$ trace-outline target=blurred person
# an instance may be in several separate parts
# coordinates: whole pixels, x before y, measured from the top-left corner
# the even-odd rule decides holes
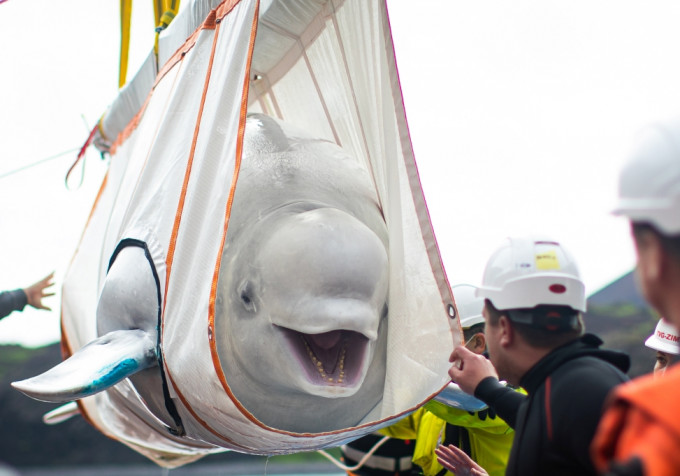
[[[586,308],[585,289],[573,257],[558,241],[542,237],[509,238],[489,259],[477,295],[485,299],[483,314],[486,325],[485,330],[490,360],[478,355],[461,346],[455,348],[450,358],[454,364],[449,371],[450,376],[466,392],[485,402],[515,429],[515,437],[507,467],[506,475],[595,475],[596,471],[589,454],[589,447],[597,426],[605,399],[612,388],[628,379],[625,374],[630,366],[630,359],[626,354],[599,348],[603,341],[591,334],[586,334],[581,314]],[[516,392],[500,384],[499,376],[510,384],[524,388],[529,395],[520,401],[508,399]],[[438,454],[442,463],[452,464],[452,457],[441,450]],[[469,465],[460,467],[469,474],[479,474],[479,469]]]
[[[468,405],[469,411],[460,407],[465,407],[465,402],[455,402],[459,407],[448,405],[445,398],[435,397],[412,415],[379,432],[397,438],[415,440],[413,459],[414,467],[420,469],[419,473],[428,476],[439,476],[456,474],[446,470],[437,460],[436,450],[439,445],[456,447],[489,474],[493,476],[504,476],[514,435],[512,428],[489,408],[480,408],[482,401]],[[484,355],[486,351],[486,339],[484,333],[484,319],[482,315],[483,299],[475,297],[476,287],[466,284],[462,284],[452,287],[466,348],[478,355]],[[518,394],[520,400],[524,398],[522,394]]]
[[[43,299],[54,295],[55,294],[44,291],[53,285],[54,271],[47,276],[39,281],[25,288],[8,291],[0,292],[0,320],[15,311],[22,311],[27,304],[37,309],[50,311],[51,309],[41,302]]]
[[[626,217],[629,221],[637,257],[636,275],[639,288],[647,301],[671,326],[680,327],[680,119],[653,124],[644,130],[637,145],[627,163],[623,166],[619,178],[618,203],[613,213]],[[680,366],[674,366],[657,378],[653,375],[643,376],[617,389],[610,399],[593,444],[593,460],[603,475],[677,475],[680,471]]]
[[[680,335],[675,327],[670,324],[662,318],[658,322],[654,332],[645,342],[646,346],[656,351],[656,356],[654,368],[655,375],[663,375],[666,371],[676,360],[679,353],[680,355]]]

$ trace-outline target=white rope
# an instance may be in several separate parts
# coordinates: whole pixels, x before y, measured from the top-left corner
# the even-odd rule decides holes
[[[351,467],[347,466],[340,461],[336,459],[330,454],[323,450],[317,450],[318,453],[322,455],[328,459],[337,467],[342,470],[351,472],[360,469],[365,463],[386,441],[390,439],[390,436],[385,436],[377,442],[361,459],[356,465]]]

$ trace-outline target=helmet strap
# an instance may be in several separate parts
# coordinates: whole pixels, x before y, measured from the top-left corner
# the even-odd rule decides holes
[[[561,332],[575,330],[579,330],[578,312],[570,309],[566,310],[556,310],[553,308],[534,308],[530,309],[518,309],[503,311],[509,318],[512,322],[529,326],[535,328],[553,332]]]

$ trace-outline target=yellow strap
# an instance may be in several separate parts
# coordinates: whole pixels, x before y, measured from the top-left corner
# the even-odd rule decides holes
[[[153,1],[154,13],[154,25],[158,25],[160,22],[160,18],[164,10],[163,7],[163,0],[151,0]]]
[[[170,24],[175,17],[179,9],[180,0],[154,0],[154,11],[156,22],[156,33],[154,45],[154,51],[156,58],[157,63],[158,61],[158,45],[160,33]]]
[[[119,76],[119,88],[126,84],[128,62],[128,58],[130,38],[130,26],[131,20],[132,0],[120,0],[120,15],[121,37],[120,55]]]

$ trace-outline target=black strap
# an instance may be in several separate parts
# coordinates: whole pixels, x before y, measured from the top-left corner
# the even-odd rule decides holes
[[[142,248],[149,263],[156,283],[158,308],[157,319],[158,330],[159,328],[157,343],[158,366],[162,381],[162,387],[166,409],[175,423],[175,427],[168,427],[167,429],[172,435],[183,436],[186,434],[180,415],[171,397],[164,369],[161,344],[161,305],[160,282],[158,274],[154,264],[153,259],[146,243],[140,240],[125,238],[119,242],[110,259],[107,271],[109,271],[119,253],[127,246],[134,246]]]
[[[446,423],[445,430],[445,435],[443,445],[453,444],[459,448],[472,458],[471,451],[471,445],[468,430],[464,427],[459,426]],[[436,476],[444,476],[447,471],[445,468],[436,474]]]

